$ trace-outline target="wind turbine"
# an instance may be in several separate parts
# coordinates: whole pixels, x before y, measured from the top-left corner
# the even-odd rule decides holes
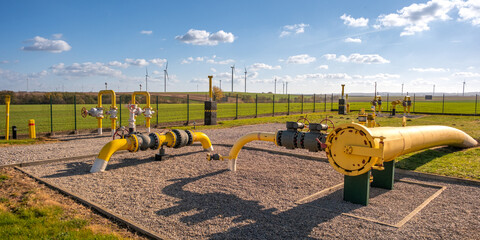
[[[148,91],[148,76],[149,78],[148,74],[148,70],[146,67],[146,72],[145,79],[146,83],[145,88],[146,86],[146,91]]]
[[[244,71],[245,76],[245,94],[246,92],[246,86],[247,82],[246,81],[247,81],[246,76],[247,78],[247,71],[245,66],[245,73]]]
[[[168,66],[168,60],[166,63],[166,66],[164,70],[164,92],[166,92],[166,87],[168,76],[168,70],[167,72]]]
[[[231,65],[232,71],[232,94],[233,92],[233,87],[234,81],[233,83],[234,79],[233,81],[234,77],[234,73],[235,65],[233,65],[232,67]]]

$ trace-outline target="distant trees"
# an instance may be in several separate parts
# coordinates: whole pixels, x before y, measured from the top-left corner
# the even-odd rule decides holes
[[[216,101],[220,101],[224,96],[223,92],[219,87],[215,86],[213,86],[213,91],[214,99],[216,99]]]

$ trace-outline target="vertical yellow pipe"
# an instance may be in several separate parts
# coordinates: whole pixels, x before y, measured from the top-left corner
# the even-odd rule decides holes
[[[36,137],[35,123],[34,119],[30,119],[28,124],[29,126],[29,136],[31,139],[35,139]]]
[[[6,131],[5,139],[8,140],[9,140],[9,117],[10,105],[11,97],[8,95],[5,96],[6,112],[6,129],[5,133]]]
[[[105,94],[110,94],[111,96],[111,105],[110,110],[117,109],[116,104],[116,95],[114,91],[112,90],[100,90],[98,94],[98,107],[102,108],[102,95]],[[112,135],[114,130],[115,132],[116,127],[116,118],[112,118],[114,119],[111,119],[111,123]],[[101,128],[101,119],[100,121],[99,128]]]
[[[138,95],[145,95],[146,97],[146,108],[151,109],[150,100],[150,93],[146,91],[134,91],[132,95],[132,104],[136,103],[135,102],[135,97]],[[146,126],[148,130],[150,127],[150,121],[151,117],[146,117]]]
[[[209,96],[211,102],[213,100],[212,85],[212,80],[213,76],[208,76],[209,80]]]

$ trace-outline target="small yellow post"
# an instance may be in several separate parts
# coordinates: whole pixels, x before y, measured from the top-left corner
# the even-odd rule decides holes
[[[5,139],[8,140],[9,140],[9,117],[10,105],[11,97],[8,95],[5,96],[6,112],[6,124]]]
[[[344,96],[344,90],[345,84],[341,84],[342,88],[341,97],[343,100]]]
[[[35,139],[36,137],[35,121],[34,119],[30,119],[28,123],[29,127],[29,136],[31,139]]]
[[[209,80],[209,95],[210,101],[213,101],[213,97],[212,84],[212,80],[213,76],[209,75],[211,76],[208,76]]]

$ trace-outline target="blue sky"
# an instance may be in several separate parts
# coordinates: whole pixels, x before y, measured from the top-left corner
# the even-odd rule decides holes
[[[277,94],[282,92],[284,83],[288,82],[288,93],[339,93],[344,82],[347,92],[373,92],[375,81],[378,85],[378,91],[400,92],[403,83],[405,92],[431,92],[434,84],[436,92],[461,93],[464,80],[468,92],[480,92],[480,0],[385,1],[164,1],[40,1],[5,0],[0,3],[0,90],[26,91],[51,91],[97,91],[106,87],[117,91],[131,91],[145,88],[145,69],[149,72],[148,91],[163,91],[164,70],[168,61],[168,91],[206,91],[208,87],[208,75],[212,75],[216,86],[221,79],[223,91],[231,92],[231,66],[235,65],[234,91],[244,91],[244,73],[247,69],[247,92],[274,92],[274,78],[277,78]]]

